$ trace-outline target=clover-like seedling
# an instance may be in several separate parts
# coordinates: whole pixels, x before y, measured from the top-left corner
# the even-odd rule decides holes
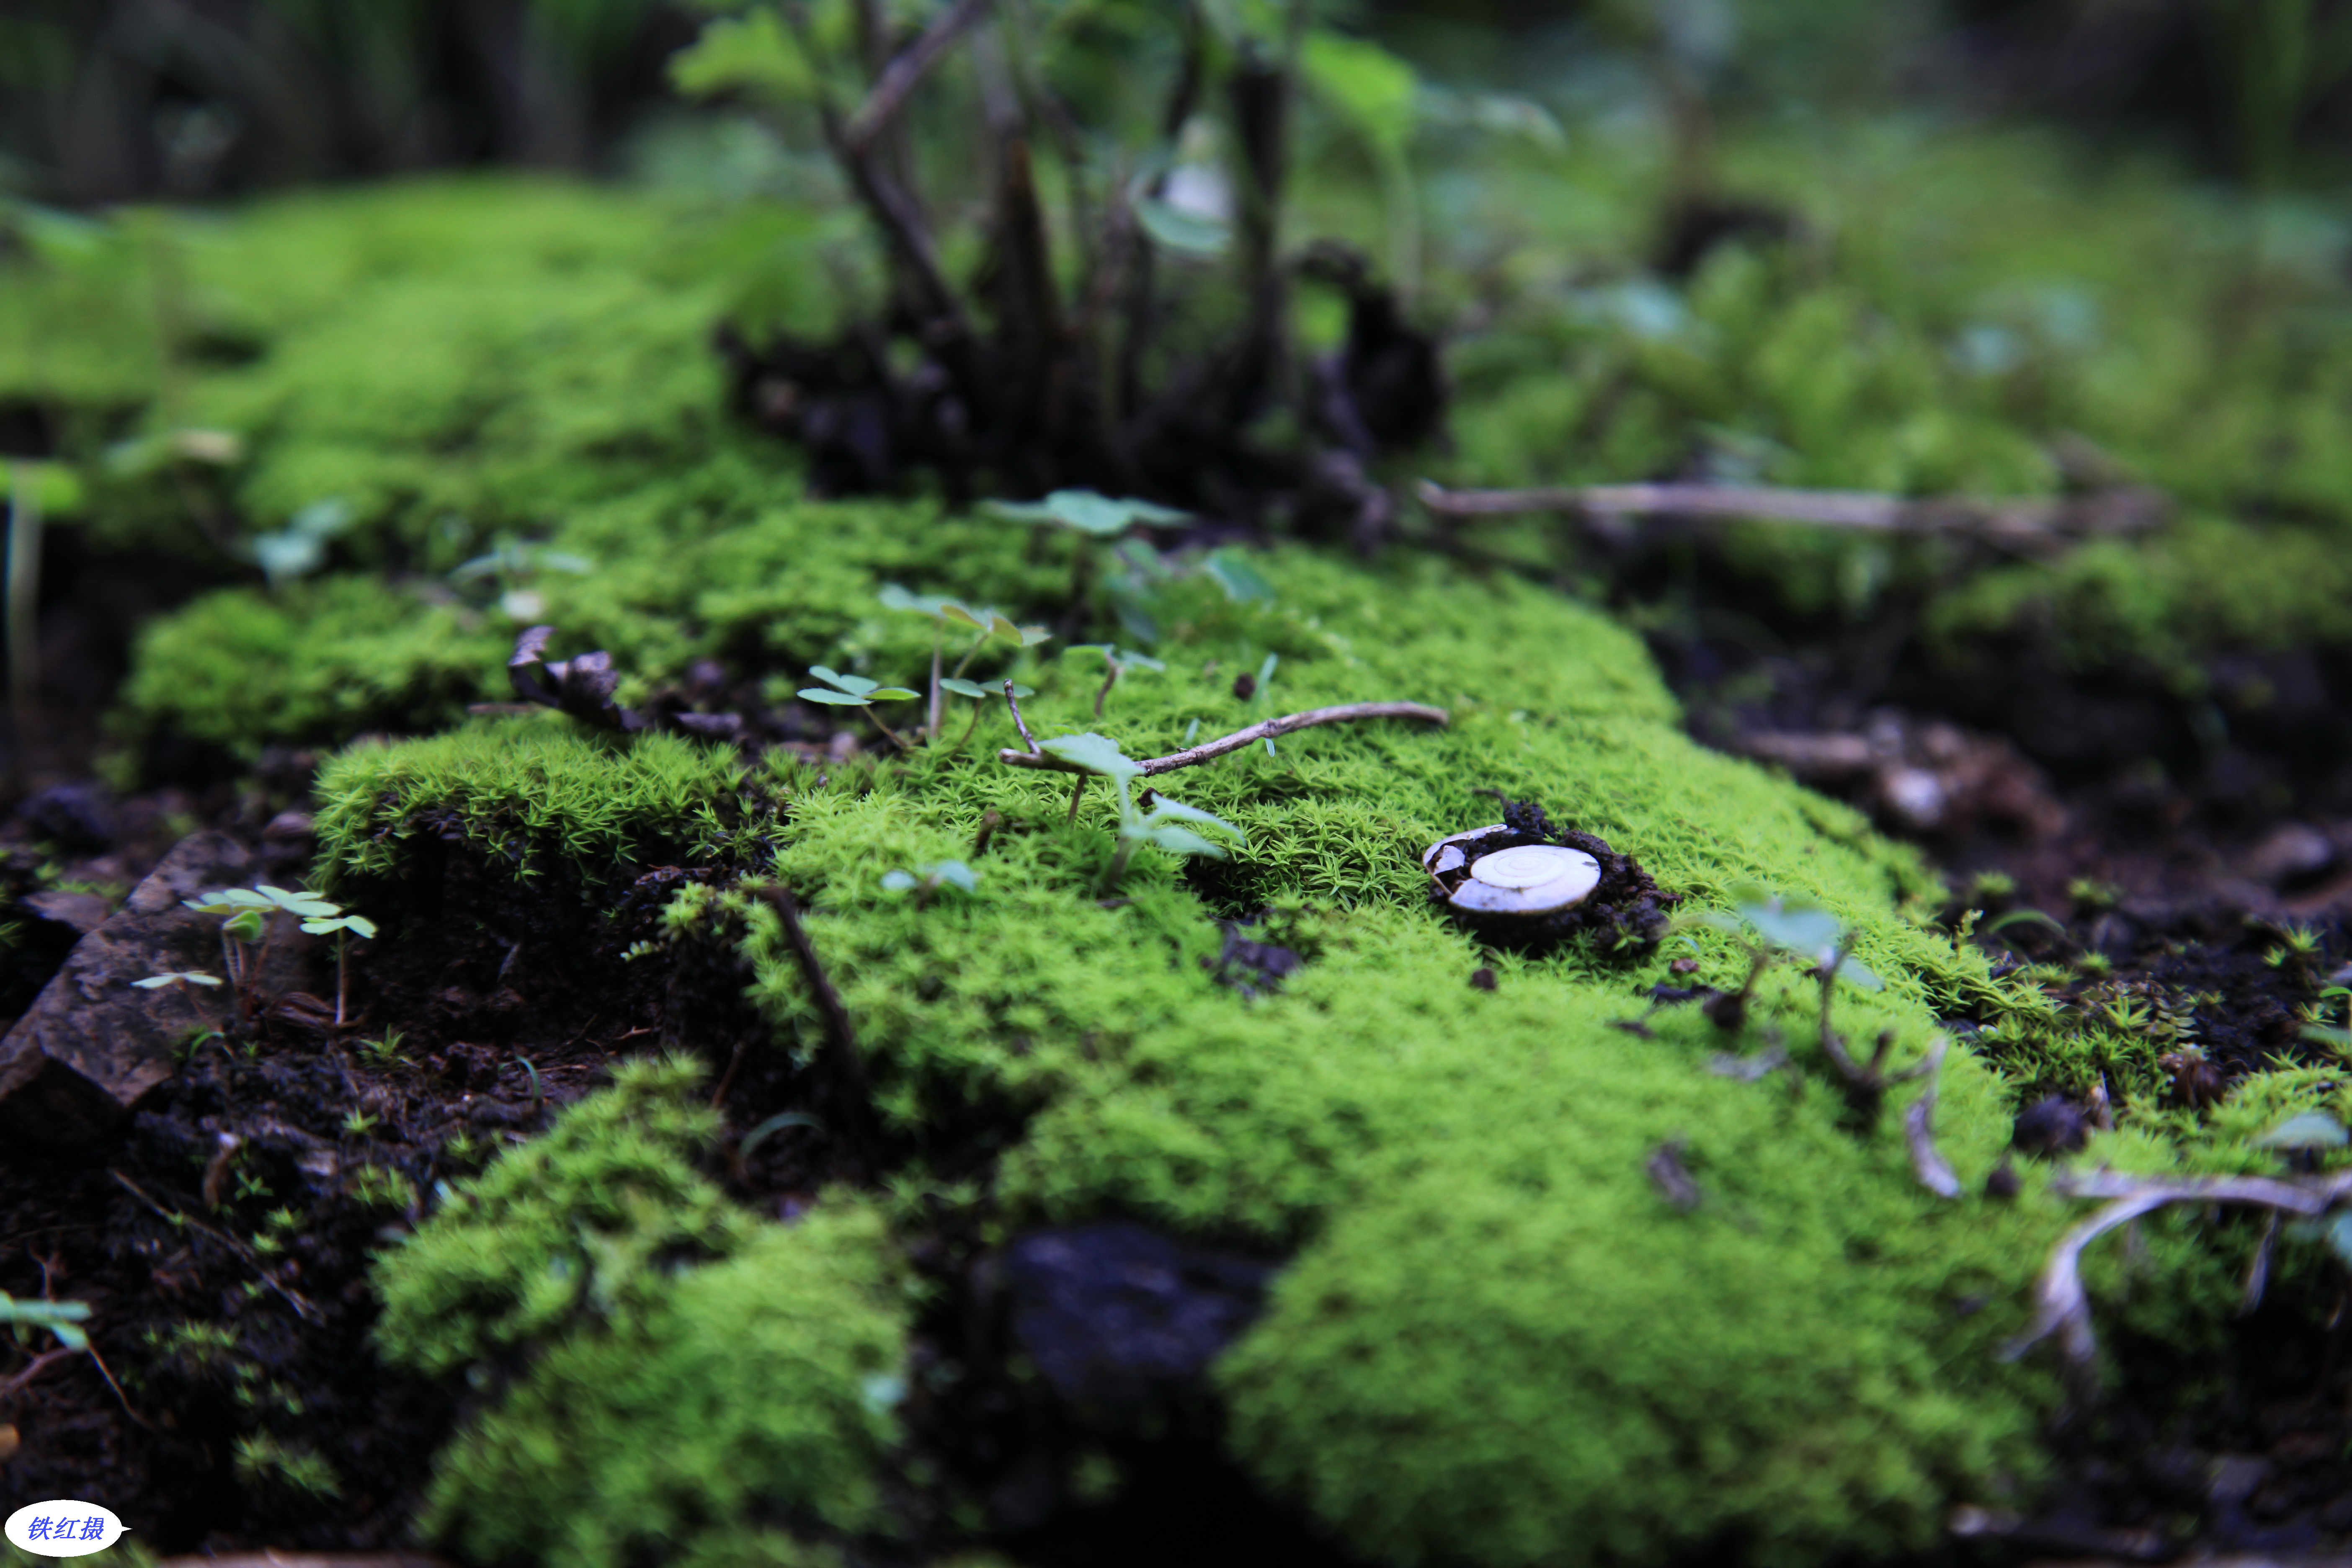
[[[27,1344],[34,1331],[47,1330],[67,1351],[86,1352],[89,1347],[86,1331],[78,1326],[90,1316],[92,1309],[87,1302],[18,1300],[0,1290],[0,1322],[8,1325],[19,1344]]]
[[[886,584],[877,595],[886,608],[929,616],[935,623],[926,731],[935,742],[942,729],[944,690],[975,698],[989,694],[961,679],[978,654],[992,641],[1004,641],[1020,649],[1048,640],[1052,635],[1045,626],[1021,626],[993,608],[975,607],[945,596],[914,595],[898,584]],[[948,678],[941,675],[944,637],[950,625],[972,630],[977,634]],[[957,749],[970,737],[970,727]],[[1024,687],[1020,695],[1031,695]]]
[[[983,510],[1005,521],[1055,527],[1076,535],[1081,542],[1073,561],[1070,601],[1073,606],[1085,605],[1096,560],[1090,543],[1109,544],[1139,523],[1169,524],[1185,521],[1191,514],[1135,498],[1109,498],[1093,490],[1066,489],[1053,491],[1037,502],[988,501]],[[1129,624],[1129,632],[1143,640],[1153,640],[1141,621]]]
[[[871,705],[874,701],[917,700],[920,694],[904,687],[886,687],[862,677],[839,673],[827,667],[810,667],[810,673],[826,683],[826,687],[800,689],[798,695],[801,699],[827,705],[857,707],[903,751],[909,750],[908,742],[875,712]]]
[[[347,942],[351,935],[371,940],[377,935],[377,928],[366,918],[353,913],[339,912],[330,916],[318,916],[304,920],[300,929],[306,933],[315,935],[333,934],[336,938],[336,958],[338,973],[336,1023],[340,1028],[345,1022],[347,1005]]]
[[[1105,680],[1096,693],[1093,709],[1096,717],[1101,717],[1107,697],[1127,668],[1133,668],[1163,674],[1166,667],[1163,661],[1132,650],[1124,650],[1114,644],[1075,644],[1068,651],[1088,650],[1101,652],[1108,667]]]
[[[1059,489],[1034,502],[987,501],[983,510],[1006,521],[1056,526],[1099,540],[1116,538],[1139,522],[1167,524],[1184,521],[1192,514],[1134,498],[1109,498],[1088,489]]]
[[[1002,690],[954,677],[940,679],[939,689],[973,700],[975,706],[966,730],[951,750],[951,753],[960,752],[971,739],[991,700],[1004,694]],[[1009,683],[1011,697],[1015,700],[1034,696],[1034,689],[1020,683]]]
[[[977,892],[978,875],[970,866],[959,859],[919,865],[912,871],[895,869],[885,874],[880,882],[884,889],[895,893],[915,892],[919,908],[926,905],[943,888],[951,887],[969,896]]]
[[[198,899],[182,900],[184,906],[200,913],[221,916],[225,962],[232,981],[243,991],[258,976],[245,961],[244,945],[265,938],[268,915],[280,910],[306,919],[340,914],[340,907],[309,893],[264,885],[255,889],[227,889],[204,894]]]
[[[1083,774],[1109,778],[1117,791],[1120,819],[1118,849],[1104,883],[1105,891],[1117,888],[1137,846],[1148,844],[1177,854],[1218,858],[1226,857],[1225,847],[1193,831],[1187,824],[1209,826],[1244,842],[1243,830],[1220,817],[1161,795],[1153,795],[1150,811],[1139,809],[1133,795],[1133,781],[1144,775],[1140,765],[1126,755],[1116,741],[1097,733],[1086,732],[1040,742],[1039,750],[1061,760]]]
[[[316,571],[325,563],[328,544],[350,527],[355,518],[350,505],[341,498],[331,498],[310,503],[294,513],[284,531],[254,536],[248,542],[249,554],[264,573],[269,587],[275,590]]]
[[[593,563],[583,557],[501,535],[488,552],[467,560],[446,574],[451,584],[462,587],[488,580],[496,584],[499,608],[516,622],[529,623],[538,620],[545,609],[544,597],[528,583],[537,573],[554,572],[583,576],[596,570]]]
[[[190,985],[217,987],[223,984],[222,979],[205,972],[190,971],[173,971],[132,982],[134,986],[143,989],[155,990],[175,985],[184,991]]]

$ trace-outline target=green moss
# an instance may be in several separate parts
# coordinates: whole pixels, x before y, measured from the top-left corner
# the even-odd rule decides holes
[[[605,1328],[572,1335],[546,1352],[506,1400],[446,1451],[431,1492],[425,1528],[479,1563],[565,1563],[604,1568],[658,1556],[714,1564],[822,1564],[835,1556],[751,1526],[755,1508],[831,1531],[865,1532],[883,1525],[878,1467],[898,1436],[893,1411],[902,1390],[906,1303],[878,1215],[863,1204],[835,1199],[789,1226],[760,1226],[731,1258],[680,1271],[658,1298]]]
[[[379,727],[416,729],[454,721],[479,694],[483,670],[502,659],[502,638],[483,633],[478,618],[446,606],[422,604],[412,595],[373,577],[338,576],[272,595],[248,590],[219,591],[142,629],[116,721],[119,734],[149,744],[166,735],[202,743],[250,762],[264,742],[334,743]]]
[[[2032,1268],[2064,1215],[2044,1197],[2003,1209],[1938,1205],[1914,1182],[1892,1112],[1864,1136],[1849,1131],[1809,1048],[1804,1094],[1709,1073],[1715,1032],[1692,1014],[1666,1016],[1645,1041],[1621,1031],[1671,955],[1493,957],[1423,908],[1423,845],[1496,815],[1480,788],[1536,800],[1639,857],[1664,885],[1717,906],[1747,879],[1826,901],[1857,930],[1860,955],[1892,982],[1885,997],[1841,999],[1850,1032],[1894,1031],[1895,1060],[1914,1060],[1934,1032],[1929,995],[1986,984],[1981,964],[1899,914],[1896,900],[1931,888],[1915,858],[1874,837],[1855,815],[1691,742],[1633,636],[1530,586],[1405,561],[1373,570],[1295,549],[1265,558],[1276,603],[1186,616],[1163,674],[1131,676],[1094,718],[1095,664],[1032,654],[1019,668],[1039,732],[1098,728],[1142,756],[1292,707],[1400,696],[1451,705],[1444,730],[1390,723],[1318,729],[1168,778],[1170,792],[1241,825],[1248,845],[1193,884],[1155,850],[1137,857],[1111,909],[1098,903],[1114,847],[1103,793],[1066,827],[1066,782],[996,765],[984,748],[1011,738],[1000,715],[964,754],[892,760],[859,786],[782,779],[774,868],[808,900],[810,933],[859,1025],[887,1114],[916,1141],[945,1144],[1025,1121],[1001,1184],[1013,1222],[1128,1213],[1185,1231],[1297,1248],[1273,1310],[1223,1368],[1240,1456],[1375,1559],[1579,1560],[1738,1538],[1771,1560],[1922,1543],[1948,1506],[2031,1477],[2045,1382],[1994,1353],[2021,1324]],[[541,842],[575,830],[518,782],[543,740],[515,728],[356,753],[326,844],[348,863],[421,799],[355,784],[431,761],[438,793],[540,813]],[[765,905],[707,894],[680,914],[682,930],[740,931],[787,1047],[813,1053],[823,1029]],[[1276,905],[1278,935],[1315,957],[1278,996],[1246,1004],[1205,972],[1221,939],[1202,891],[1237,910]],[[1939,1114],[1946,1151],[1973,1187],[1996,1161],[2009,1131],[2001,1085],[1964,1054],[1946,1066]],[[974,893],[920,903],[883,889],[889,869],[964,857],[986,812],[1001,818]],[[1644,1163],[1677,1139],[1709,1201],[1685,1215],[1658,1196]],[[1795,1041],[1807,1039],[1814,991],[1790,975],[1767,984],[1759,1016]],[[1702,980],[1733,983],[1742,958],[1707,931],[1691,937]],[[1244,703],[1231,679],[1270,647],[1284,653],[1269,690]],[[573,742],[616,785],[638,753]],[[1488,962],[1502,976],[1493,996],[1466,984]],[[1500,1399],[1525,1421],[1484,1418]]]
[[[425,1372],[449,1372],[524,1341],[552,1336],[587,1314],[601,1318],[637,1310],[664,1292],[667,1270],[681,1262],[732,1252],[743,1243],[751,1226],[689,1163],[717,1133],[716,1114],[688,1101],[699,1065],[647,1060],[617,1067],[613,1087],[565,1110],[543,1136],[502,1156],[479,1176],[461,1182],[433,1220],[380,1262],[376,1283],[384,1306],[375,1336],[388,1360]]]
[[[325,868],[332,878],[385,876],[399,868],[409,837],[455,823],[475,843],[521,877],[536,873],[547,855],[559,855],[594,873],[664,843],[698,847],[706,856],[730,836],[719,821],[720,809],[731,807],[746,770],[732,750],[656,734],[631,742],[581,731],[569,721],[551,715],[480,723],[422,741],[351,748],[327,763],[314,789]]]

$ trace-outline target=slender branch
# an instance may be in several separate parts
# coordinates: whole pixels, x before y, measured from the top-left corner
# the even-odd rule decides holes
[[[1952,532],[2001,540],[2072,533],[2129,533],[2153,528],[2165,518],[2165,498],[2152,490],[2121,488],[2077,499],[2030,498],[2002,500],[1964,497],[1914,499],[1873,492],[1688,483],[1652,483],[1543,489],[1450,490],[1424,479],[1418,487],[1419,497],[1432,511],[1449,516],[1491,516],[1538,511],[1567,512],[1592,519],[1657,514],[1762,521],[1781,521],[1867,531]]]
[[[758,889],[758,895],[774,910],[825,1025],[840,1071],[856,1091],[862,1105],[868,1089],[864,1059],[857,1045],[852,1017],[826,973],[802,920],[797,901],[788,888],[772,881]]]
[[[300,1294],[283,1286],[272,1275],[257,1253],[242,1241],[188,1215],[166,1207],[119,1170],[109,1168],[109,1174],[144,1205],[173,1226],[184,1225],[225,1246],[254,1269],[265,1285],[287,1302],[304,1321],[316,1322],[322,1321],[318,1308]]]
[[[1019,709],[1013,681],[1008,678],[1003,682],[1004,694],[1018,731],[1028,748],[1027,756],[1039,757],[1043,755]]]
[[[891,124],[918,84],[943,57],[958,37],[988,11],[992,0],[961,0],[939,16],[911,45],[891,59],[842,132],[842,147],[853,159],[865,157],[880,133]]]
[[[1906,1140],[1919,1183],[1941,1198],[1952,1199],[1961,1196],[1961,1186],[1950,1164],[1942,1156],[1934,1141],[1932,1124],[1939,1084],[1938,1072],[1948,1048],[1948,1038],[1938,1036],[1928,1056],[1927,1087],[1906,1110],[1904,1119]]]
[[[2067,1233],[2057,1244],[2035,1289],[2036,1315],[2027,1332],[2008,1346],[2003,1354],[2015,1360],[2042,1340],[2057,1335],[2068,1362],[2079,1372],[2090,1367],[2097,1352],[2088,1299],[2080,1277],[2080,1255],[2097,1237],[2154,1210],[2177,1203],[2228,1204],[2261,1207],[2306,1217],[2316,1215],[2352,1194],[2352,1172],[2340,1172],[2321,1182],[2301,1183],[2258,1177],[2153,1179],[2104,1171],[2056,1178],[2052,1188],[2061,1195],[2110,1199],[2107,1206]]]
[[[1145,760],[1138,765],[1143,776],[1155,775],[1208,761],[1244,748],[1263,739],[1274,739],[1301,729],[1327,723],[1390,718],[1416,719],[1444,726],[1451,718],[1446,710],[1412,702],[1364,702],[1327,707],[1271,718],[1240,731],[1164,756]],[[1026,752],[1007,749],[999,751],[999,761],[1012,765],[1089,775],[1093,771],[1039,751],[1024,723],[1021,730],[1033,749]]]

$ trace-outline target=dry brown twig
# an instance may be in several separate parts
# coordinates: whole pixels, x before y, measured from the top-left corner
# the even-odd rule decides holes
[[[2262,1177],[2147,1178],[2103,1171],[2059,1176],[2053,1186],[2061,1195],[2110,1200],[2104,1209],[2067,1232],[2056,1246],[2035,1289],[2036,1313],[2032,1325],[2003,1352],[2014,1360],[2045,1339],[2056,1336],[2069,1365],[2078,1374],[2088,1373],[2097,1349],[2088,1299],[2080,1277],[2080,1258],[2089,1244],[2108,1232],[2165,1206],[2179,1203],[2225,1204],[2257,1207],[2301,1217],[2315,1217],[2352,1195],[2352,1170],[2317,1180],[2299,1181]]]
[[[1266,720],[1236,731],[1164,756],[1141,760],[1137,765],[1142,776],[1157,775],[1225,755],[1254,743],[1320,724],[1390,718],[1412,719],[1444,726],[1451,719],[1447,710],[1417,703],[1398,701],[1344,704],[1300,711]],[[1041,751],[1020,716],[1017,702],[1013,705],[1016,722],[1030,750],[1001,749],[998,753],[999,761],[1010,765],[1090,776],[1094,771]]]
[[[1425,479],[1416,487],[1420,500],[1433,512],[1449,517],[1500,516],[1532,512],[1565,512],[1594,522],[1642,515],[1781,522],[1865,531],[1953,534],[2012,547],[2049,546],[2070,537],[2138,532],[2159,525],[2166,516],[2167,499],[2156,490],[2125,486],[2071,498],[1909,498],[1874,492],[1696,483],[1651,483],[1521,489],[1448,489]]]

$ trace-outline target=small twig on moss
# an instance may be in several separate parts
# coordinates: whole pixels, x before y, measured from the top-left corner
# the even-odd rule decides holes
[[[1950,1199],[1961,1196],[1961,1186],[1952,1167],[1942,1156],[1934,1141],[1932,1121],[1938,1092],[1939,1072],[1948,1047],[1948,1039],[1938,1037],[1927,1059],[1927,1088],[1905,1112],[1904,1121],[1906,1140],[1918,1181],[1939,1197]]]
[[[1430,510],[1447,516],[1481,516],[1549,511],[1592,519],[1664,514],[1750,521],[1777,521],[1869,531],[1959,533],[1999,542],[2045,542],[2064,535],[2141,532],[2163,521],[2166,500],[2157,491],[2126,488],[2076,499],[1908,498],[1874,492],[1689,483],[1634,484],[1546,489],[1449,490],[1424,479],[1417,490]]]
[[[859,1048],[851,1015],[826,973],[802,920],[798,904],[788,887],[772,881],[757,889],[757,894],[774,910],[824,1020],[839,1073],[854,1092],[862,1112],[870,1093],[865,1062]]]
[[[913,89],[945,54],[959,35],[986,14],[992,0],[961,0],[937,16],[917,40],[890,61],[841,132],[842,147],[851,158],[864,159],[877,139],[895,120]]]
[[[1273,718],[1232,733],[1168,755],[1141,761],[1138,765],[1142,776],[1155,775],[1208,761],[1242,749],[1263,739],[1271,739],[1305,728],[1327,723],[1390,718],[1417,719],[1444,726],[1451,720],[1447,710],[1410,702],[1365,702],[1320,708]],[[999,761],[1013,765],[1088,775],[1092,771],[1038,750],[1024,723],[1023,733],[1032,748],[1026,752],[1007,749],[999,751]]]
[[[2352,1171],[2336,1173],[2322,1181],[2298,1182],[2264,1177],[2144,1178],[2102,1170],[2082,1174],[2062,1173],[2053,1184],[2053,1191],[2065,1196],[2111,1199],[2108,1206],[2068,1232],[2057,1244],[2035,1289],[2036,1316],[2029,1330],[2003,1351],[2006,1358],[2015,1360],[2044,1339],[2058,1336],[2064,1357],[2077,1373],[2088,1371],[2097,1352],[2088,1299],[2079,1275],[2082,1251],[2100,1236],[2155,1210],[2177,1203],[2230,1204],[2258,1207],[2313,1218],[2352,1195]]]
[[[1028,755],[1032,757],[1044,756],[1019,708],[1013,681],[1007,678],[1003,683],[1005,696],[1017,729],[1028,749]],[[999,752],[1003,756],[1010,753]]]
[[[163,1205],[118,1169],[109,1168],[109,1175],[144,1205],[173,1226],[184,1225],[225,1247],[253,1268],[265,1285],[288,1303],[300,1319],[314,1323],[322,1321],[318,1308],[304,1297],[282,1285],[272,1276],[260,1256],[244,1242],[197,1219]]]

